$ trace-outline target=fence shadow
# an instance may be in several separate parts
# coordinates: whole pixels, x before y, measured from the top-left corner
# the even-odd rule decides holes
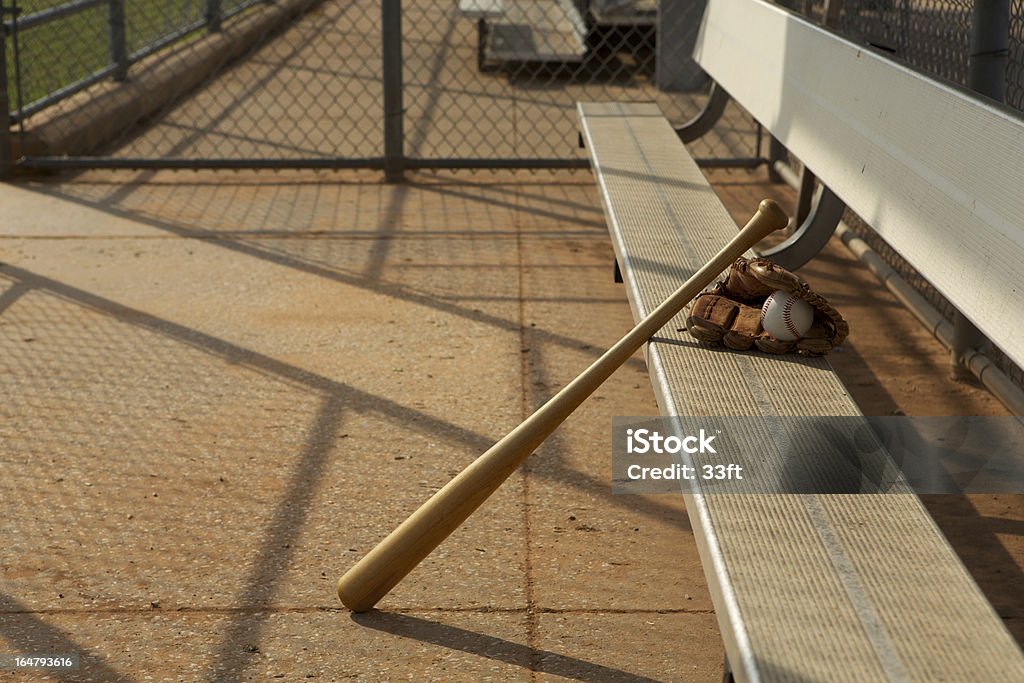
[[[372,611],[364,614],[354,614],[350,617],[359,625],[379,631],[429,644],[436,645],[520,667],[535,673],[556,676],[578,681],[606,681],[614,683],[654,683],[655,679],[637,675],[621,670],[473,631],[407,614]]]

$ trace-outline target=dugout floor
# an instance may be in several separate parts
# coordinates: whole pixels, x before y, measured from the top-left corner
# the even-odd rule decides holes
[[[627,497],[610,495],[608,435],[611,416],[657,412],[642,359],[629,362],[458,532],[380,604],[381,611],[353,618],[336,600],[337,577],[443,483],[610,345],[632,324],[624,293],[612,280],[611,249],[591,174],[413,174],[405,185],[386,186],[371,173],[98,173],[0,187],[6,217],[0,227],[0,459],[5,477],[0,478],[0,652],[79,653],[83,668],[54,680],[321,680],[397,678],[472,680],[720,680],[722,653],[715,617],[681,500],[671,496]],[[868,414],[1004,414],[1004,408],[980,389],[948,380],[943,349],[836,243],[802,273],[849,317],[853,333],[833,361],[856,400]],[[1018,640],[1024,640],[1024,496],[931,497],[926,503]],[[789,192],[755,174],[717,172],[715,185],[739,219],[766,193],[790,201]]]

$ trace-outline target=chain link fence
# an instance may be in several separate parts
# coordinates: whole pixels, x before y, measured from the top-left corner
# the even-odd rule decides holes
[[[881,52],[923,73],[964,86],[970,86],[970,61],[972,49],[972,33],[982,28],[980,35],[998,38],[999,79],[1005,93],[999,98],[1013,108],[1024,112],[1024,0],[841,0],[840,10],[830,24],[838,33],[853,41]],[[826,0],[778,0],[780,4],[818,23],[826,23]]]
[[[4,6],[7,111],[14,130],[14,156],[25,156],[24,165],[223,166],[582,166],[586,159],[576,145],[576,100],[655,101],[677,126],[695,115],[705,102],[706,80],[689,55],[703,9],[702,0],[382,0],[0,0]],[[783,0],[788,7],[822,23],[828,5],[834,28],[854,41],[871,46],[928,73],[966,85],[974,3],[970,0]],[[691,144],[694,155],[711,163],[734,159],[749,163],[761,157],[761,130],[739,107],[732,105],[713,133]],[[1024,108],[1024,0],[1004,0],[1008,43],[1003,82],[1008,105]]]
[[[986,94],[1019,111],[1024,111],[1024,0],[976,3],[969,0],[926,0],[897,2],[882,0],[848,0],[840,29],[853,39],[889,52],[894,58],[918,70]],[[871,230],[864,220],[850,214],[847,223],[949,321],[956,319],[956,310],[937,290]],[[1018,385],[1024,387],[1024,371],[994,348],[988,351],[998,367]]]
[[[680,125],[701,111],[709,83],[689,57],[703,8],[701,0],[663,2],[660,13],[655,0],[277,0],[273,3],[225,0],[5,0],[7,7],[8,88],[15,147],[25,166],[377,166],[584,166],[587,160],[577,144],[577,100],[657,101],[671,122]],[[694,145],[696,155],[714,162],[737,158],[751,163],[760,156],[760,129],[739,107],[731,106],[716,131]]]
[[[920,71],[966,86],[970,85],[970,62],[972,30],[976,27],[975,2],[968,0],[923,0],[916,2],[885,3],[880,0],[847,0],[847,11],[843,14],[842,30],[851,38],[890,53],[893,57]],[[1015,109],[1024,110],[1024,2],[1020,0],[1006,1],[999,8],[999,3],[988,3],[998,13],[1005,13],[1005,26],[996,26],[996,31],[1002,31],[1006,50],[1002,78],[1005,94],[1000,98]],[[982,22],[990,18],[981,16]]]
[[[131,66],[169,45],[198,37],[205,31],[219,31],[222,22],[254,4],[254,0],[157,0],[138,2],[119,0],[21,0],[8,7],[8,39],[14,43],[8,49],[9,63],[13,63],[16,106],[11,114],[16,121],[41,111],[105,79],[126,80]]]

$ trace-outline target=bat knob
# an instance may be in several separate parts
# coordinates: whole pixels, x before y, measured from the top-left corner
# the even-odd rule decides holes
[[[766,220],[769,224],[776,225],[775,230],[784,228],[789,222],[789,216],[774,200],[765,198],[759,204],[758,211]]]

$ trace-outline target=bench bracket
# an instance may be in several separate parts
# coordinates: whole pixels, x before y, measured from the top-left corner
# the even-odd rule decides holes
[[[768,258],[791,270],[796,270],[817,255],[833,234],[846,208],[845,203],[826,186],[821,184],[807,216],[784,242],[760,253],[763,257]]]
[[[729,94],[713,80],[708,98],[702,110],[689,121],[675,129],[676,133],[684,143],[693,141],[709,132],[721,117],[729,100]]]

